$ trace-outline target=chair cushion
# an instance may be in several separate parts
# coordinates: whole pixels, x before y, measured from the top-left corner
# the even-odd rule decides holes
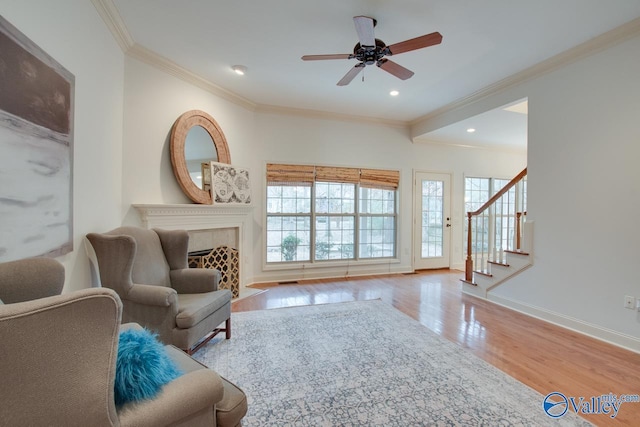
[[[230,291],[226,289],[212,292],[195,294],[178,294],[178,313],[176,317],[176,324],[179,328],[186,329],[193,327],[210,315],[231,302],[231,295]]]
[[[150,399],[156,396],[163,386],[183,374],[169,356],[163,345],[157,340],[157,336],[145,329],[127,329],[120,332],[119,339],[114,390],[115,403],[119,406],[129,402]]]

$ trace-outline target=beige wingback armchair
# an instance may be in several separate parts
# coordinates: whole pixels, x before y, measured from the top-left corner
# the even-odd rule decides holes
[[[6,304],[22,302],[61,294],[64,285],[65,275],[64,266],[54,259],[48,258],[30,258],[32,259],[0,263],[0,301]]]
[[[0,337],[0,376],[2,383],[0,390],[0,425],[13,426],[41,425],[62,426],[238,426],[247,409],[244,392],[172,345],[164,347],[185,374],[165,385],[154,399],[131,403],[116,407],[114,397],[114,384],[122,305],[118,296],[112,289],[94,288],[58,295],[64,283],[64,267],[55,260],[42,258],[23,260],[0,264]],[[140,327],[129,323],[122,328]]]
[[[174,345],[192,354],[219,332],[225,331],[227,340],[231,335],[231,291],[217,289],[221,274],[217,270],[187,268],[189,234],[183,230],[151,230],[135,227],[120,227],[103,234],[91,233],[86,236],[95,252],[101,285],[116,290],[123,303],[123,321],[137,323],[156,332],[165,343]]]

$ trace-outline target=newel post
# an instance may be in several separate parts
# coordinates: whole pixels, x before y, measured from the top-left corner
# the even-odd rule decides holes
[[[467,212],[468,219],[467,244],[467,255],[465,267],[465,280],[472,283],[473,277],[473,271],[472,248],[472,212]]]

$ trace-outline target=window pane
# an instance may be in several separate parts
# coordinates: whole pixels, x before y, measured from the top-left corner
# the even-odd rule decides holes
[[[395,214],[395,196],[396,192],[392,190],[374,189],[366,188],[360,188],[360,213],[385,214]]]
[[[267,262],[275,262],[306,261],[310,260],[310,250],[311,224],[309,216],[278,216],[278,217],[267,217]]]
[[[395,253],[395,217],[371,216],[363,216],[360,221],[359,244],[359,254],[360,258],[394,257]]]
[[[396,191],[392,190],[369,188],[360,188],[359,195],[359,204],[361,216],[360,220],[359,243],[359,258],[366,258],[391,257],[395,256],[395,219],[396,207],[395,203]]]
[[[336,183],[316,182],[316,198],[315,202],[316,212],[321,214],[325,213],[342,214],[351,214],[355,213],[355,185],[347,183]]]
[[[285,186],[269,185],[267,188],[267,213],[310,213],[311,187],[305,186]]]
[[[315,256],[315,260],[344,259],[350,259],[354,258],[355,217],[351,216],[316,216],[316,233]]]

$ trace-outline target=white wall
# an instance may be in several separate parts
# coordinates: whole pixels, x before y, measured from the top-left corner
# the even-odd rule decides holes
[[[464,175],[504,177],[511,178],[526,166],[526,153],[511,153],[488,150],[446,146],[438,144],[413,144],[409,138],[408,129],[374,124],[295,116],[260,113],[257,118],[256,126],[262,146],[260,171],[264,174],[266,162],[280,162],[303,163],[337,166],[396,169],[401,171],[398,252],[400,256],[400,265],[381,265],[376,269],[369,265],[359,270],[350,265],[349,274],[379,273],[387,271],[411,271],[413,184],[413,171],[443,172],[452,174],[452,198],[452,263],[456,266],[463,266],[463,179]],[[290,279],[303,277],[301,270],[290,270],[285,272],[256,271],[255,281],[267,281],[285,278]],[[316,272],[316,275],[344,275],[347,270],[347,266],[326,272]],[[263,245],[261,240],[253,255],[255,259],[263,259]],[[259,212],[259,224],[264,222],[263,202],[257,205]],[[304,277],[313,277],[314,273],[305,268]],[[257,231],[261,239],[264,234],[262,226]],[[262,176],[262,197],[265,183]]]
[[[65,292],[90,286],[89,264],[85,253],[83,239],[87,233],[116,226],[121,222],[122,142],[122,105],[124,56],[92,4],[85,0],[29,0],[0,0],[0,14],[45,51],[75,76],[74,147],[73,181],[74,213],[74,251],[59,258],[66,270]]]
[[[640,116],[640,36],[625,42],[535,79],[504,91],[480,102],[489,105],[496,104],[496,99],[525,97],[529,98],[528,185],[528,220],[535,221],[533,244],[535,254],[533,267],[491,292],[489,298],[517,309],[635,350],[640,352],[640,313],[622,307],[624,295],[640,297],[640,279],[638,273],[638,243],[640,239],[636,217],[640,209],[640,128],[637,123]],[[470,107],[467,111],[470,117],[475,111]]]
[[[174,121],[185,111],[199,109],[212,115],[226,134],[233,164],[250,168],[252,175],[254,213],[253,227],[248,231],[252,245],[244,278],[249,283],[253,282],[342,275],[347,267],[318,269],[314,271],[294,269],[276,271],[263,269],[265,169],[266,162],[285,162],[397,169],[401,170],[400,262],[393,265],[394,271],[411,271],[411,256],[405,252],[411,250],[412,184],[413,169],[453,173],[456,206],[459,218],[454,224],[454,257],[461,265],[462,187],[463,173],[482,176],[512,177],[526,165],[525,154],[514,154],[446,147],[428,144],[422,145],[412,144],[408,136],[408,129],[375,124],[248,110],[127,55],[125,62],[123,177],[123,215],[125,224],[140,225],[139,214],[130,205],[140,203],[190,203],[175,180],[170,163],[169,136]],[[377,271],[369,265],[359,270],[351,266],[350,275]],[[387,264],[377,267],[380,272],[388,271],[391,267]]]

